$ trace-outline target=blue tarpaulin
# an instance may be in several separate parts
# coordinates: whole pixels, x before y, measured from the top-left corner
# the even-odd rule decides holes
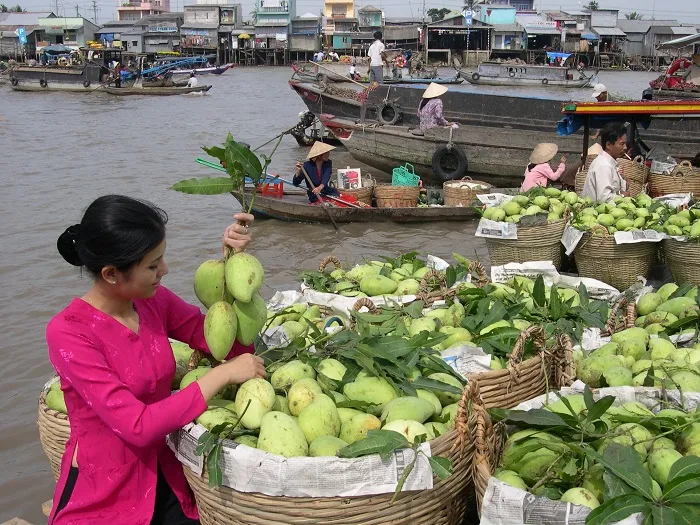
[[[599,129],[609,122],[631,122],[641,126],[646,130],[650,123],[651,117],[647,115],[611,115],[609,116],[590,116],[590,128]],[[560,120],[557,125],[557,134],[560,136],[566,136],[574,134],[582,128],[585,122],[585,118],[581,116],[571,115],[567,115]]]
[[[590,40],[594,41],[599,39],[600,38],[596,35],[592,33],[583,33],[581,36],[581,38],[586,40]]]
[[[563,63],[570,55],[571,57],[571,53],[553,52],[547,52],[546,54],[548,59],[553,60],[555,60],[560,57]]]

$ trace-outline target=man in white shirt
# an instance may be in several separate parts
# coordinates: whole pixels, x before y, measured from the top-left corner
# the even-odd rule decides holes
[[[189,88],[196,87],[198,86],[198,81],[194,72],[192,72],[187,84],[188,89]]]
[[[385,46],[382,40],[383,35],[381,31],[376,31],[374,34],[375,41],[370,47],[368,53],[370,60],[370,65],[369,78],[370,82],[383,83],[383,65],[387,60],[385,50]]]
[[[583,197],[590,197],[593,201],[602,202],[611,202],[616,195],[627,195],[627,182],[619,171],[617,160],[626,152],[626,129],[623,123],[612,122],[605,125],[600,131],[602,151],[593,161],[590,166],[587,174],[582,194]]]

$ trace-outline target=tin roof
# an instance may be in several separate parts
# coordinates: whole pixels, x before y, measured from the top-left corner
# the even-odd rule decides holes
[[[591,29],[600,36],[626,36],[625,32],[620,29],[616,27],[592,27]]]

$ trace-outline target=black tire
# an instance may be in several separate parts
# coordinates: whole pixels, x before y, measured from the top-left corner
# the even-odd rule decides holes
[[[18,79],[14,77],[11,80],[11,85],[13,86],[17,86],[18,84]]]
[[[41,79],[39,83],[42,88],[46,88],[47,87],[47,83],[45,79]]]
[[[544,78],[543,80],[542,78],[542,83],[543,85],[547,85],[548,83],[548,79]]]
[[[472,74],[472,79],[476,81],[478,81],[480,77],[480,74],[475,72],[475,73]]]
[[[83,85],[85,88],[89,88],[91,84],[90,80],[85,80],[83,83]]]
[[[400,107],[392,102],[389,102],[384,104],[379,108],[378,113],[378,119],[382,124],[387,125],[395,125],[401,120],[402,114]]]
[[[516,75],[515,71],[510,71],[509,73],[509,77],[514,78]]]
[[[460,179],[466,175],[468,166],[468,161],[464,152],[459,148],[455,146],[449,149],[445,146],[438,148],[432,158],[432,168],[435,175],[441,180],[446,181]]]

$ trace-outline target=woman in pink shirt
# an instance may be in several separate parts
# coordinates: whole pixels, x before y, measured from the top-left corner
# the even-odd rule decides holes
[[[50,359],[59,375],[71,425],[71,435],[66,445],[49,521],[53,525],[91,524],[128,525],[189,525],[199,523],[194,499],[180,464],[166,443],[165,436],[195,419],[207,409],[207,402],[226,386],[257,377],[266,377],[262,359],[252,354],[253,349],[235,343],[226,361],[181,391],[171,395],[175,364],[168,337],[181,341],[208,353],[203,333],[204,316],[198,307],[188,304],[159,283],[169,271],[164,260],[166,213],[151,204],[127,197],[112,195],[98,198],[87,209],[80,223],[70,227],[58,238],[57,247],[66,262],[85,268],[95,280],[89,292],[75,299],[49,322],[46,333]],[[223,244],[241,252],[250,243],[249,226],[254,217],[242,212],[233,216],[238,222],[225,229]]]
[[[529,164],[526,169],[524,175],[525,179],[520,189],[522,193],[536,186],[541,186],[546,187],[550,180],[554,181],[559,179],[564,172],[566,167],[565,165],[566,157],[562,156],[558,167],[556,171],[553,170],[549,163],[556,155],[558,151],[558,145],[550,143],[542,143],[537,145],[531,154],[529,160]]]

